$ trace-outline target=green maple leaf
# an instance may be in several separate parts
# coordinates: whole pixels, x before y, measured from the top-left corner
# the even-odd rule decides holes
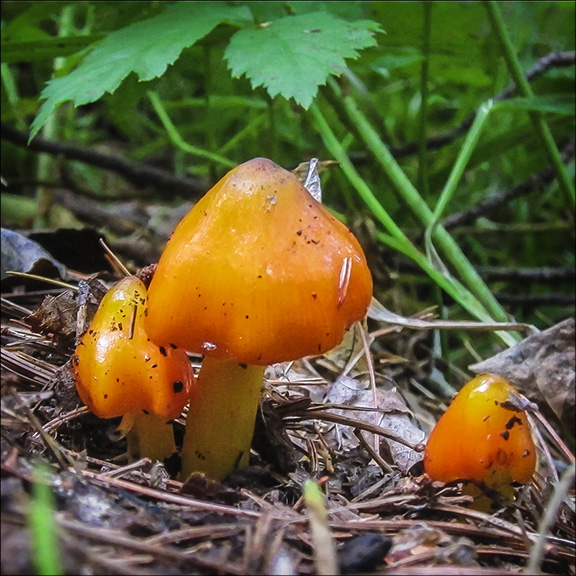
[[[178,57],[183,49],[193,45],[222,22],[252,22],[251,14],[247,7],[234,7],[223,2],[180,2],[170,6],[163,12],[154,17],[135,23],[111,33],[87,55],[80,65],[68,75],[52,80],[43,91],[41,97],[44,101],[32,125],[30,138],[34,137],[57,106],[63,102],[71,100],[77,106],[96,101],[106,92],[112,93],[130,73],[135,73],[142,82],[161,76]]]
[[[358,57],[358,51],[375,44],[374,32],[384,32],[376,22],[367,20],[351,22],[333,16],[325,12],[320,11],[296,16],[287,16],[255,29],[243,29],[234,34],[225,52],[225,57],[234,76],[238,77],[244,74],[249,78],[253,87],[264,86],[272,97],[279,93],[287,99],[292,98],[304,108],[308,108],[316,95],[319,86],[325,83],[329,75],[340,74],[345,66],[345,59]]]

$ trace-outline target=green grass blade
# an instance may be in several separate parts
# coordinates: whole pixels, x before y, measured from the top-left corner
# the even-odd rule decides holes
[[[525,97],[529,98],[535,96],[523,71],[502,16],[498,3],[494,0],[483,0],[493,30],[498,40],[509,71],[520,93]],[[550,127],[541,112],[531,111],[530,117],[546,151],[558,179],[559,184],[572,210],[576,204],[576,200],[574,184],[569,176],[551,132]]]
[[[37,574],[41,576],[59,575],[63,573],[61,565],[60,550],[54,516],[55,508],[54,498],[51,487],[47,481],[48,475],[45,466],[38,466],[35,471],[31,505],[28,519],[31,536],[33,555],[33,561]]]
[[[185,152],[201,158],[204,158],[230,169],[236,166],[236,163],[229,159],[203,149],[191,145],[184,141],[168,114],[158,94],[153,91],[148,91],[148,96],[154,109],[161,121],[172,143],[179,149]]]
[[[433,212],[421,196],[366,118],[358,108],[351,96],[344,96],[334,82],[329,84],[336,90],[350,121],[364,143],[371,152],[399,195],[424,227],[429,226],[434,220]],[[488,312],[494,320],[505,322],[509,319],[507,313],[498,302],[458,245],[442,225],[438,224],[433,230],[432,239],[440,254],[452,267],[459,276],[462,282]]]
[[[436,269],[422,253],[415,247],[390,216],[357,172],[341,144],[316,104],[313,104],[309,109],[315,124],[328,150],[339,163],[345,175],[377,219],[386,228],[387,234],[379,235],[379,239],[414,261],[433,279],[436,284],[444,290],[467,311],[479,320],[486,321],[493,321],[489,313],[467,288],[450,276],[446,276]],[[517,340],[509,333],[497,333],[507,345],[513,345]]]
[[[441,193],[433,213],[433,218],[426,228],[425,235],[425,242],[426,252],[430,260],[443,267],[440,263],[440,259],[434,247],[432,239],[434,231],[448,204],[452,198],[461,179],[475,147],[479,141],[482,130],[489,115],[493,107],[493,102],[490,100],[479,108],[473,123],[468,132],[445,185]]]

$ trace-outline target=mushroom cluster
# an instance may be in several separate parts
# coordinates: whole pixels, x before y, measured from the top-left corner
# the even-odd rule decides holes
[[[255,158],[233,169],[199,200],[179,224],[165,247],[149,288],[148,310],[145,322],[147,334],[159,346],[179,348],[204,355],[198,383],[191,396],[182,455],[182,478],[197,470],[215,479],[223,479],[233,468],[247,464],[266,365],[324,353],[340,343],[346,331],[365,316],[372,297],[372,279],[363,251],[353,234],[307,191],[296,176],[264,158]]]
[[[151,342],[144,329],[147,293],[144,285],[137,277],[131,276],[121,280],[106,293],[88,329],[79,342],[72,363],[74,368],[78,393],[90,411],[100,418],[123,417],[120,427],[127,435],[129,459],[133,460],[143,457],[161,461],[171,456],[176,450],[171,420],[179,416],[188,402],[195,378],[188,357],[184,350],[160,347]]]

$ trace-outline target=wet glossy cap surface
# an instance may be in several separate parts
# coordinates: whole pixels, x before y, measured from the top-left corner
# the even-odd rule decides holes
[[[348,327],[365,316],[372,296],[372,280],[363,251],[353,234],[312,197],[293,174],[264,158],[255,158],[233,169],[198,202],[176,228],[163,253],[149,289],[149,304],[146,325],[150,338],[159,343],[172,343],[187,350],[251,364],[270,364],[322,353],[336,346]]]

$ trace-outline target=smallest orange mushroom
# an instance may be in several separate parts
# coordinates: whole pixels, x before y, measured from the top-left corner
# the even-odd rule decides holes
[[[171,420],[179,416],[188,402],[194,381],[194,375],[185,350],[159,347],[150,341],[143,326],[148,294],[144,285],[138,278],[131,276],[123,279],[110,289],[104,297],[87,332],[83,336],[76,350],[73,360],[77,391],[89,410],[101,418],[123,417],[120,429],[127,433],[129,459],[134,460],[143,457],[161,461],[176,451]]]
[[[536,451],[525,412],[517,407],[518,403],[513,401],[518,392],[505,378],[490,374],[481,374],[465,385],[440,419],[431,434],[426,446],[424,462],[426,472],[431,479],[444,482],[467,481],[496,490],[506,495],[512,495],[512,482],[524,484],[530,481],[534,473],[537,460]]]

